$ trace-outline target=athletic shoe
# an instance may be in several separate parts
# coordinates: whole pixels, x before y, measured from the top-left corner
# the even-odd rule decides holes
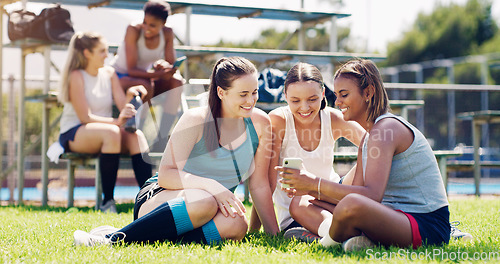
[[[121,232],[115,232],[112,237],[113,238],[108,238],[103,235],[93,235],[86,232],[80,230],[76,230],[74,233],[74,242],[75,246],[87,246],[89,247],[103,245],[111,245],[117,243],[121,241],[125,238],[125,234]]]
[[[101,211],[105,213],[117,213],[115,200],[113,199],[109,200],[106,203],[101,205],[99,209]]]
[[[454,221],[450,223],[451,228],[450,237],[457,240],[457,239],[461,239],[467,241],[474,239],[472,238],[474,237],[470,234],[462,231],[457,228],[458,225],[460,225],[460,221]]]
[[[120,229],[107,225],[103,225],[105,226],[100,226],[93,229],[89,232],[90,235],[103,236],[114,233]]]
[[[320,238],[319,236],[311,232],[305,228],[303,227],[295,227],[289,229],[284,233],[284,237],[288,239],[294,238],[301,241],[305,242],[310,243],[317,241],[319,242]]]
[[[375,243],[365,236],[355,236],[343,242],[342,246],[345,252],[357,251],[363,249],[371,247],[373,247],[376,245]]]

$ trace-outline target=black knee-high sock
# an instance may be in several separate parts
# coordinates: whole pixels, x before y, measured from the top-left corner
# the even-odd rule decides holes
[[[103,204],[112,199],[114,199],[114,188],[116,184],[118,168],[119,166],[119,162],[120,154],[114,154],[102,153],[99,158],[99,162],[101,177],[103,193],[104,197],[103,200]]]
[[[144,160],[141,153],[139,153],[131,156],[132,164],[132,165],[137,183],[138,183],[139,187],[142,187],[145,182],[152,176],[152,165],[144,161]]]
[[[169,240],[175,240],[180,235],[193,230],[193,226],[188,214],[185,203],[183,198],[176,198],[164,203],[149,213],[139,218],[130,224],[112,234],[107,235],[113,241],[123,240],[123,241],[128,243],[133,242],[151,242]]]

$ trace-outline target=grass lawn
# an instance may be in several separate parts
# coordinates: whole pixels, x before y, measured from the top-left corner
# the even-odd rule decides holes
[[[31,206],[13,207],[0,207],[0,263],[7,263],[175,263],[330,263],[334,262],[353,263],[368,263],[377,260],[393,263],[407,263],[409,259],[418,262],[461,262],[466,258],[468,262],[487,262],[496,263],[500,262],[500,199],[455,198],[450,201],[451,220],[461,220],[460,228],[472,234],[475,238],[472,242],[458,241],[451,241],[449,245],[442,247],[425,247],[417,250],[392,248],[375,248],[352,253],[344,253],[341,248],[325,248],[318,244],[308,244],[292,240],[287,240],[282,237],[271,237],[261,233],[248,234],[242,242],[225,242],[216,246],[193,244],[174,244],[170,242],[142,245],[127,245],[90,247],[74,247],[73,242],[73,232],[78,229],[88,231],[95,227],[102,225],[124,226],[132,220],[132,204],[118,204],[119,215],[113,215],[94,212],[92,208],[35,207]]]

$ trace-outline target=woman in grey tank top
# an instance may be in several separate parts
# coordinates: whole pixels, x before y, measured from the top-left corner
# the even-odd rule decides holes
[[[323,200],[336,204],[329,234],[320,241],[325,246],[339,245],[341,241],[345,251],[356,250],[375,245],[407,247],[412,246],[416,248],[422,245],[440,245],[448,242],[450,237],[448,202],[436,160],[428,143],[423,135],[413,126],[405,120],[390,114],[389,100],[379,72],[374,63],[368,60],[357,59],[348,62],[339,68],[334,77],[334,92],[337,97],[336,104],[342,112],[344,119],[358,122],[367,132],[363,138],[359,149],[356,172],[351,186],[305,177],[296,173],[281,182],[295,187],[289,193],[315,193]]]

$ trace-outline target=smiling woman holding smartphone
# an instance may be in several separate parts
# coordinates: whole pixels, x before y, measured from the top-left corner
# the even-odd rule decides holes
[[[274,110],[269,113],[272,122],[273,144],[273,153],[268,174],[275,204],[281,232],[294,228],[309,237],[326,236],[331,220],[331,206],[318,200],[317,194],[297,196],[293,199],[277,183],[281,178],[275,168],[279,165],[287,165],[283,162],[290,158],[300,158],[303,162],[302,172],[306,172],[312,177],[335,182],[339,182],[340,178],[333,168],[333,155],[335,141],[342,136],[358,146],[365,131],[360,125],[354,122],[343,121],[341,111],[326,106],[325,89],[321,72],[315,66],[305,63],[298,63],[289,70],[285,82],[285,97],[288,105]],[[258,230],[260,226],[259,220],[253,212],[250,226],[252,230]],[[284,236],[289,238],[288,234],[294,234],[288,231]]]

